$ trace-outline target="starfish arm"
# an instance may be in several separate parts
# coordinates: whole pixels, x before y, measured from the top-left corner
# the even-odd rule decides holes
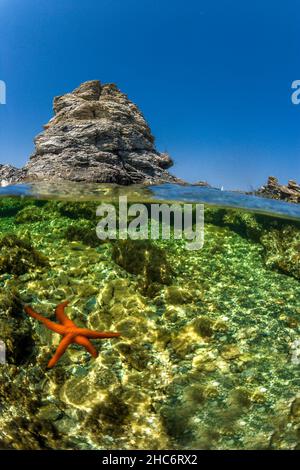
[[[68,326],[75,326],[74,322],[68,318],[64,311],[67,305],[68,305],[68,301],[65,301],[57,306],[55,310],[56,317],[59,322],[63,325]]]
[[[65,330],[64,326],[62,325],[57,324],[45,318],[36,312],[29,306],[25,306],[24,309],[27,314],[43,323],[47,328],[55,332],[60,334],[64,334]]]
[[[81,328],[76,328],[76,330],[74,330],[78,335],[87,337],[88,338],[94,339],[109,338],[118,337],[122,334],[121,333],[115,332],[105,332],[95,331],[87,329]]]
[[[29,306],[25,306],[24,309],[28,315],[41,322],[49,329],[64,336],[63,337],[54,355],[50,360],[48,364],[48,368],[54,367],[71,343],[76,343],[86,348],[89,353],[94,357],[97,357],[98,353],[88,338],[95,339],[115,338],[120,336],[121,334],[117,332],[105,332],[95,331],[85,328],[78,328],[72,320],[70,320],[64,312],[67,302],[64,302],[57,306],[55,311],[57,320],[61,323],[53,322],[36,312]]]
[[[74,339],[74,335],[71,333],[67,335],[61,340],[61,341],[55,353],[51,359],[48,364],[48,368],[51,368],[56,365],[56,364],[61,357],[63,355],[70,343],[72,343]]]
[[[98,355],[98,353],[94,346],[92,344],[86,337],[78,335],[74,338],[74,342],[86,348],[86,349],[92,356],[96,358]]]

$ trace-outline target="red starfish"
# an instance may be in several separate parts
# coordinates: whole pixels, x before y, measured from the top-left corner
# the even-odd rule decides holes
[[[32,317],[40,321],[49,329],[63,336],[63,337],[54,355],[48,363],[48,368],[52,368],[58,361],[71,343],[76,343],[85,347],[90,354],[94,357],[98,357],[98,353],[88,338],[95,339],[101,339],[119,337],[121,333],[113,332],[101,332],[77,327],[73,321],[68,318],[64,311],[65,307],[69,304],[67,301],[58,305],[55,310],[56,317],[60,324],[53,322],[37,313],[29,306],[24,307],[26,313]]]

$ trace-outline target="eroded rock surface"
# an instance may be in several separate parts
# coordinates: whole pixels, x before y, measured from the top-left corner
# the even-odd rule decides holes
[[[22,169],[19,169],[11,165],[7,164],[0,164],[0,186],[16,182],[22,181],[22,179],[26,176],[26,172]]]
[[[276,177],[270,176],[268,179],[267,184],[263,186],[257,191],[257,195],[285,201],[290,202],[296,203],[300,203],[300,185],[294,180],[289,180],[287,185],[281,185]]]
[[[123,184],[165,182],[174,182],[179,181],[166,171],[173,163],[170,157],[164,153],[160,153],[155,149],[154,140],[149,127],[137,106],[113,84],[102,85],[99,81],[95,80],[84,83],[72,92],[54,99],[54,117],[44,126],[45,130],[35,138],[36,149],[25,167],[22,177],[31,180],[65,180]]]

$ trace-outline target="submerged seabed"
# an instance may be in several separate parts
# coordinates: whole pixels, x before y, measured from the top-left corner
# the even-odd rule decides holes
[[[0,335],[6,346],[7,363],[0,366],[0,447],[20,449],[291,449],[300,448],[300,376],[300,227],[299,206],[231,193],[213,193],[208,190],[169,186],[153,188],[124,188],[96,186],[91,195],[91,188],[68,186],[59,191],[46,185],[1,188],[0,212]],[[116,200],[120,194],[127,194],[130,201],[152,202],[156,201],[205,201],[205,243],[202,250],[189,252],[182,241],[120,241],[100,243],[95,234],[96,219],[95,210],[100,200]],[[55,320],[54,307],[65,299],[69,300],[68,315],[80,326],[100,330],[121,331],[121,338],[93,342],[100,354],[96,360],[90,357],[82,347],[72,345],[53,369],[47,370],[47,364],[61,338],[22,312],[22,304],[29,304],[46,317]]]

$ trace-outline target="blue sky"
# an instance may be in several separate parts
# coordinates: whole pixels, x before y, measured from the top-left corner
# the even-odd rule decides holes
[[[173,173],[189,181],[206,180],[213,184],[231,188],[249,189],[263,183],[269,174],[277,175],[283,182],[290,178],[300,179],[300,107],[291,103],[291,82],[300,78],[299,3],[295,0],[275,1],[204,0],[0,0],[0,79],[7,83],[7,105],[0,105],[0,163],[24,164],[33,149],[33,139],[52,115],[52,100],[54,96],[70,91],[86,80],[97,79],[103,82],[114,82],[141,108],[156,138],[157,149],[168,151],[175,161]]]

